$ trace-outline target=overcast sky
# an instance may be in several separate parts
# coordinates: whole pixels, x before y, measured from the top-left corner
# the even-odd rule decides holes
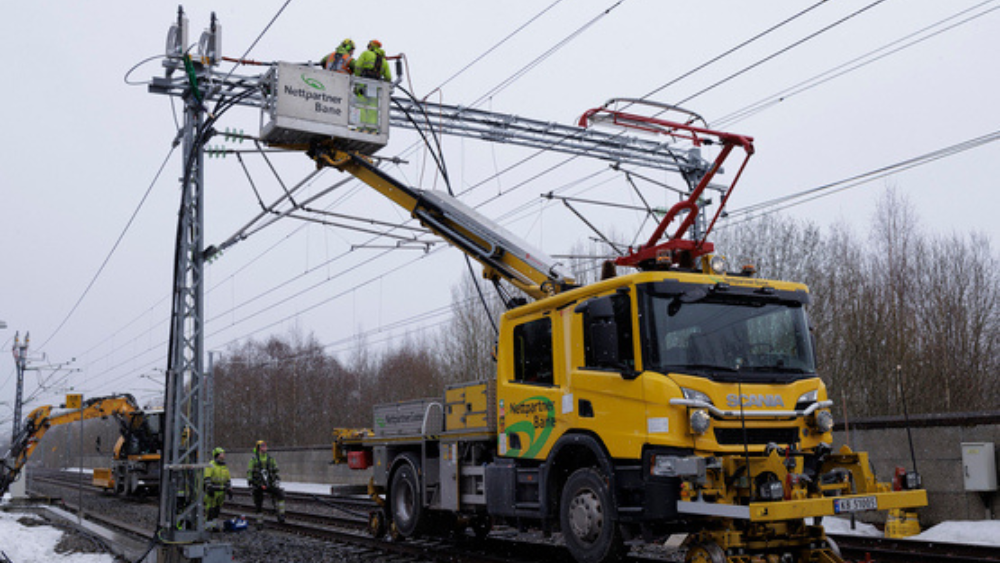
[[[731,211],[868,172],[1000,130],[996,61],[1000,2],[903,0],[826,2],[747,46],[676,82],[689,71],[811,6],[812,2],[605,0],[462,2],[453,0],[347,3],[292,0],[262,36],[283,2],[220,0],[185,4],[194,43],[214,10],[222,22],[224,55],[265,61],[316,61],[348,36],[362,46],[371,38],[380,38],[389,54],[405,53],[410,74],[403,83],[421,97],[451,78],[432,100],[566,124],[612,97],[643,97],[684,106],[703,115],[713,127],[754,136],[756,151],[730,203]],[[177,130],[170,98],[148,93],[143,83],[163,73],[161,61],[168,26],[176,19],[177,4],[116,1],[88,4],[39,0],[8,5],[0,30],[8,74],[0,96],[5,111],[0,190],[0,319],[9,326],[0,330],[0,421],[9,422],[16,384],[10,350],[14,333],[30,331],[33,366],[72,361],[73,372],[31,371],[26,378],[27,411],[41,404],[59,403],[68,388],[91,395],[130,391],[143,398],[156,394],[165,360],[180,159],[176,151],[154,184]],[[285,221],[239,243],[208,267],[206,347],[212,350],[294,328],[315,337],[333,353],[349,358],[359,333],[374,347],[418,330],[435,331],[465,270],[458,251],[437,245],[432,252],[355,247],[394,243],[358,232]],[[456,193],[551,255],[566,253],[593,233],[560,204],[538,198],[552,189],[569,196],[636,202],[623,176],[600,162],[546,154],[521,164],[533,151],[469,140],[445,139],[444,154]],[[783,211],[825,226],[844,221],[862,234],[887,181],[909,199],[930,233],[983,232],[996,239],[1000,144],[991,143]],[[206,244],[216,244],[232,235],[260,209],[237,160],[206,160]],[[402,155],[410,164],[387,168],[396,177],[421,188],[443,188],[411,131],[396,130],[382,155]],[[331,211],[402,223],[406,214],[353,181],[322,201]],[[630,241],[643,223],[640,214],[621,215],[583,208],[600,228]],[[293,154],[272,157],[283,182],[293,185],[315,169],[306,156]],[[247,166],[265,201],[276,199],[282,189],[259,157],[247,156]],[[259,112],[237,108],[220,119],[218,126],[258,133]],[[306,188],[312,194],[343,179],[339,172],[325,171]],[[651,185],[641,186],[655,204],[671,205],[677,196]],[[134,221],[89,291],[81,299],[137,208]],[[844,73],[819,84],[807,81],[838,67]],[[766,99],[764,110],[739,118],[732,115]],[[456,77],[457,72],[509,36],[504,43]],[[679,185],[678,179],[647,170],[650,176]],[[562,46],[535,66],[530,63],[562,42]],[[241,67],[237,73],[261,73],[261,67]],[[530,67],[505,88],[494,88]]]

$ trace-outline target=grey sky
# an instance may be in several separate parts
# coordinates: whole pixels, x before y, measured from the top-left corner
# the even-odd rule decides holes
[[[111,1],[97,4],[39,1],[8,6],[0,39],[9,58],[2,100],[7,131],[0,156],[0,237],[0,317],[9,327],[0,331],[0,401],[13,401],[14,371],[9,351],[14,331],[31,331],[32,349],[56,363],[74,359],[77,372],[52,378],[38,391],[44,372],[29,372],[25,386],[37,405],[57,403],[69,385],[89,395],[128,391],[148,397],[164,361],[180,160],[176,152],[94,287],[59,332],[55,332],[95,275],[169,151],[176,130],[170,100],[122,81],[131,66],[163,52],[167,28],[176,17],[176,4]],[[872,3],[843,0],[828,3],[738,52],[658,92],[652,100],[683,103],[719,128],[754,136],[757,149],[729,205],[731,210],[843,179],[1000,130],[994,55],[998,52],[998,12],[993,11],[815,87],[791,95],[742,120],[715,123],[743,108],[977,5],[951,24],[1000,7],[999,2],[888,0],[729,81],[699,92]],[[805,2],[563,0],[433,96],[436,102],[470,104],[611,7],[615,8],[530,71],[478,107],[567,124],[611,97],[642,97],[728,49],[813,4]],[[346,358],[359,332],[373,345],[445,319],[434,315],[401,326],[402,321],[449,306],[451,289],[466,272],[458,251],[442,248],[430,253],[349,248],[370,238],[359,233],[285,221],[235,246],[209,267],[207,348],[299,327]],[[362,47],[371,37],[380,39],[390,54],[405,52],[411,74],[404,84],[422,97],[552,2],[369,1],[362,4],[293,0],[248,56],[259,61],[316,61],[349,35]],[[448,138],[443,146],[455,189],[467,201],[550,254],[563,254],[591,232],[558,203],[542,201],[537,195],[595,175],[564,193],[597,199],[631,200],[625,180],[600,161],[574,161],[541,175],[566,157],[546,154],[492,180],[491,176],[530,155],[532,151]],[[891,176],[930,230],[945,233],[978,230],[996,239],[1000,144],[994,143]],[[258,211],[255,196],[236,160],[207,160],[207,243],[220,243]],[[223,25],[223,53],[236,58],[248,49],[283,3],[223,0],[185,4],[194,42],[215,9]],[[862,232],[886,181],[880,180],[785,211],[827,225],[844,220]],[[402,223],[405,214],[353,181],[324,202],[338,211]],[[416,186],[444,188],[423,151],[407,153],[408,165],[389,172]],[[599,226],[629,240],[641,223],[640,215],[617,215],[594,209]],[[275,156],[283,181],[296,183],[314,168],[303,155]],[[231,111],[218,125],[257,134],[260,116],[247,109]],[[281,189],[259,159],[246,159],[266,201],[277,197]],[[402,153],[419,138],[411,131],[394,131],[386,155]],[[140,83],[163,73],[157,59],[132,71],[129,80]],[[317,191],[343,178],[328,170],[309,187]],[[658,204],[670,205],[676,198],[661,190]],[[0,421],[9,421],[10,406],[0,404]]]

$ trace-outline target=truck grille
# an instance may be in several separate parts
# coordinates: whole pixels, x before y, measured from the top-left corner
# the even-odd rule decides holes
[[[746,428],[746,435],[749,444],[766,444],[772,442],[781,445],[787,445],[798,441],[798,433],[796,428]],[[714,428],[716,440],[720,445],[736,445],[743,444],[744,432],[743,428]]]

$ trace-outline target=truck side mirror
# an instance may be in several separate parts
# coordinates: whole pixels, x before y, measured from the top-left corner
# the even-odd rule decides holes
[[[587,331],[587,364],[592,367],[607,368],[621,371],[623,377],[627,379],[634,379],[638,374],[623,361],[621,356],[619,330],[615,315],[613,299],[617,296],[606,296],[592,299],[578,305],[574,311],[584,313],[585,330]]]

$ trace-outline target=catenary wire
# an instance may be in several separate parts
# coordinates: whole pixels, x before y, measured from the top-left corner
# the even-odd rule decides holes
[[[888,0],[877,0],[820,29],[765,57],[690,95],[675,104],[680,106],[697,97],[712,90],[789,51],[807,42],[881,4]]]
[[[827,3],[827,0],[820,0],[820,1],[748,39],[742,42],[705,62],[656,88],[640,98],[641,100],[645,100],[684,79],[758,40],[817,8],[822,5]]]
[[[810,78],[728,114],[714,121],[715,127],[727,127],[772,107],[792,97],[907,49],[1000,9],[997,7],[975,14],[922,37],[918,36],[985,5],[996,2],[996,0],[987,0],[974,6],[962,10],[953,15],[929,25],[855,58],[827,70]],[[908,43],[899,45],[911,39]]]
[[[729,218],[734,221],[744,217],[767,210],[771,213],[862,185],[883,177],[952,156],[1000,140],[1000,129],[990,133],[923,154],[838,181],[797,192],[732,211]],[[730,221],[727,228],[740,223]]]
[[[492,88],[468,106],[474,108],[501,92],[551,56],[560,50],[573,40],[606,16],[626,0],[619,0],[579,28],[531,61]]]
[[[428,93],[422,99],[426,100],[430,96],[441,89],[446,85],[469,69],[523,30],[561,2],[563,0],[556,0],[550,4],[527,21],[506,36],[449,77]]]
[[[76,302],[57,327],[38,348],[40,352],[51,340],[57,336],[73,315],[88,294],[116,251],[148,197],[170,159],[176,147],[172,146],[160,166],[139,202],[110,250],[94,275]]]

